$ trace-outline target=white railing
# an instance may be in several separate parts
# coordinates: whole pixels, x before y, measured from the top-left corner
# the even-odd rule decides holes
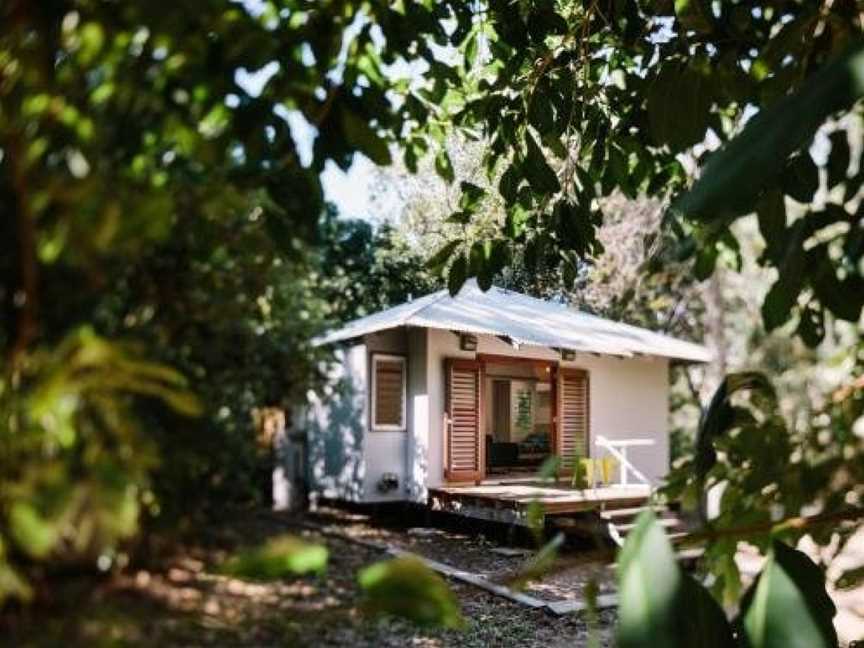
[[[628,458],[628,449],[632,447],[641,447],[654,445],[654,440],[650,439],[621,439],[611,440],[599,435],[596,439],[596,445],[603,448],[616,458],[620,464],[620,478],[619,483],[615,485],[621,487],[626,487],[630,485],[629,475],[631,472],[638,482],[651,486],[651,480],[646,477],[641,471],[632,464]]]

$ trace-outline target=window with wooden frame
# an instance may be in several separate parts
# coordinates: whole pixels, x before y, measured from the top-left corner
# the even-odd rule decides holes
[[[407,367],[406,358],[402,356],[382,354],[372,354],[371,361],[371,428],[376,431],[402,431],[406,430]]]

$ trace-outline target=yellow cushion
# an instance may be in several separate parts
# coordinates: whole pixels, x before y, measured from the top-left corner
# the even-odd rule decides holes
[[[590,458],[582,458],[580,461],[581,470],[585,478],[585,482],[588,487],[593,487],[595,483],[595,461]]]
[[[602,482],[607,485],[611,484],[614,479],[618,464],[618,460],[611,456],[606,456],[601,460],[599,461],[602,474]]]

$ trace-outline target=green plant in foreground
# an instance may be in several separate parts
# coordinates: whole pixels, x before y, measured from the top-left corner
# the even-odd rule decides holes
[[[738,615],[730,622],[722,609],[706,588],[683,570],[676,560],[672,546],[653,514],[649,510],[640,516],[619,555],[619,613],[618,644],[619,648],[636,648],[662,646],[669,648],[699,646],[766,648],[826,648],[839,645],[832,621],[836,609],[825,591],[824,575],[805,554],[779,541],[774,542],[760,575],[740,600]]]
[[[239,577],[261,580],[270,580],[313,573],[324,573],[328,559],[328,550],[324,545],[311,543],[292,535],[281,535],[269,540],[261,546],[242,551],[224,564],[221,570],[226,574]]]
[[[465,623],[460,611],[458,601],[444,579],[433,571],[417,557],[406,556],[376,563],[362,570],[357,577],[364,594],[363,608],[366,612],[374,614],[387,613],[406,618],[420,625],[438,625],[449,628],[461,628]]]
[[[122,543],[137,532],[140,507],[147,504],[148,474],[158,462],[150,439],[134,415],[135,399],[148,399],[189,418],[200,414],[201,406],[184,377],[169,367],[143,358],[135,345],[105,339],[83,326],[54,349],[35,353],[18,374],[8,379],[0,375],[0,411],[11,413],[0,426],[0,603],[11,597],[27,599],[31,594],[26,567],[36,562],[73,562],[95,564],[108,569],[121,551]]]

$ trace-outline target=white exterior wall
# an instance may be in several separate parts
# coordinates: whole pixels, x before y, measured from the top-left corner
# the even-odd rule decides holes
[[[311,395],[308,421],[311,491],[322,496],[362,502],[406,500],[425,502],[427,490],[443,484],[445,381],[445,359],[455,357],[474,358],[476,353],[459,350],[459,337],[450,331],[412,327],[389,330],[367,336],[363,343],[341,352],[343,361],[333,369],[334,386],[331,394]],[[590,410],[591,456],[601,456],[606,453],[594,444],[598,434],[614,439],[653,438],[654,446],[630,448],[629,460],[653,481],[667,474],[669,463],[668,414],[669,385],[667,358],[647,357],[625,359],[578,353],[575,362],[560,362],[561,366],[586,369],[590,377]],[[369,397],[371,354],[375,352],[399,354],[407,357],[406,431],[370,431]],[[517,350],[494,336],[478,336],[478,353],[559,361],[560,357],[548,348],[526,346]],[[395,473],[399,478],[399,488],[382,495],[376,487],[383,473]]]
[[[367,430],[367,394],[368,355],[364,343],[336,351],[336,362],[329,368],[327,385],[319,392],[309,391],[303,418],[307,436],[307,474],[311,495],[357,502],[364,498],[365,464],[363,457],[363,448]]]
[[[411,369],[407,331],[403,328],[397,328],[369,335],[365,339],[368,354],[369,366],[371,372],[371,357],[373,353],[383,353],[400,355],[407,357],[406,378],[409,385],[406,391],[406,431],[384,431],[371,429],[368,392],[371,385],[371,374],[367,372],[366,380],[367,390],[366,404],[367,408],[364,419],[366,430],[364,450],[365,476],[363,501],[370,502],[403,500],[406,496],[408,438],[410,433],[412,416],[410,379]],[[377,484],[385,472],[397,475],[399,482],[398,488],[385,493],[378,492]]]
[[[310,393],[307,421],[310,489],[313,495],[357,502],[401,501],[417,487],[409,484],[408,463],[409,441],[417,406],[413,394],[419,383],[411,372],[418,359],[409,357],[408,332],[404,329],[394,329],[366,336],[363,343],[337,352],[338,361],[331,369],[330,382],[321,394]],[[373,353],[401,354],[407,358],[407,376],[406,431],[372,430],[370,412],[371,358]],[[378,484],[385,472],[395,474],[399,481],[398,488],[382,494],[378,489]]]
[[[406,494],[409,499],[419,502],[425,502],[427,497],[427,477],[429,465],[429,447],[432,434],[429,389],[430,379],[427,358],[428,328],[410,328],[408,332],[408,415],[409,425],[406,451],[407,473]]]
[[[657,480],[665,476],[669,468],[669,442],[668,427],[669,393],[668,359],[652,357],[622,359],[578,353],[574,362],[559,362],[562,367],[580,368],[589,371],[590,389],[590,414],[591,454],[598,457],[605,453],[593,443],[598,434],[611,439],[649,438],[654,440],[654,446],[631,448],[628,452],[629,460],[650,479]],[[445,407],[445,385],[444,362],[447,357],[473,358],[476,354],[459,350],[459,339],[453,332],[429,329],[428,358],[430,430],[442,430],[441,434],[430,434],[428,486],[433,488],[443,484],[444,457],[442,421]],[[560,361],[560,356],[548,348],[524,346],[517,350],[496,337],[478,336],[478,353]]]

